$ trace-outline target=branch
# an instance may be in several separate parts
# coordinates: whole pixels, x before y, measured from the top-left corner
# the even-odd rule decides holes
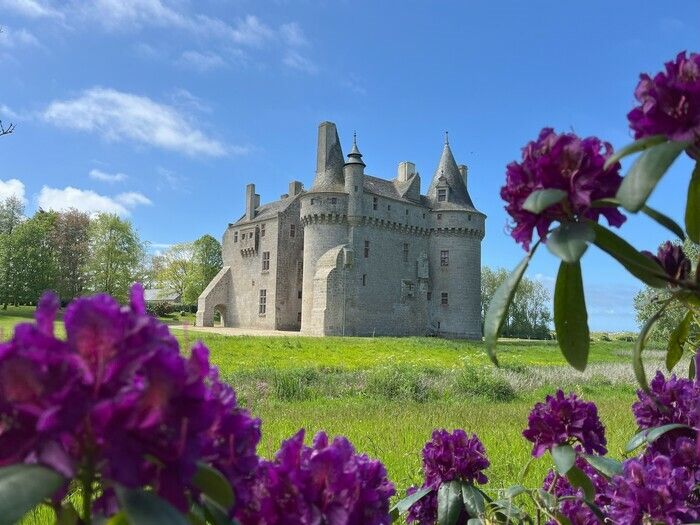
[[[1,120],[0,121],[0,136],[12,134],[13,133],[15,129],[15,125],[11,122],[8,127],[4,127],[4,126]]]

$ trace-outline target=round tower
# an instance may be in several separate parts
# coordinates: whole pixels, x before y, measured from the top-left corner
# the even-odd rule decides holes
[[[353,143],[352,148],[344,165],[345,192],[348,194],[348,219],[351,225],[358,224],[363,214],[363,192],[364,172],[365,164],[362,159],[362,155],[357,147],[356,134],[353,132]]]

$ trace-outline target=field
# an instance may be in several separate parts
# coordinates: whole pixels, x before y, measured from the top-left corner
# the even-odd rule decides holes
[[[282,440],[304,427],[308,438],[322,428],[332,435],[346,434],[358,450],[383,460],[401,495],[412,484],[421,483],[420,450],[434,428],[462,428],[480,435],[492,463],[487,473],[492,491],[519,482],[532,487],[539,485],[549,466],[546,459],[537,461],[522,480],[518,475],[529,458],[530,446],[520,435],[532,405],[559,386],[596,402],[607,430],[609,451],[617,457],[635,429],[629,408],[635,397],[635,384],[629,363],[632,343],[620,337],[618,341],[593,341],[588,371],[580,374],[566,365],[554,342],[504,341],[498,353],[503,366],[498,370],[489,363],[481,343],[427,338],[363,338],[235,337],[174,330],[186,351],[196,339],[202,339],[211,351],[211,360],[218,366],[222,377],[236,388],[240,402],[263,420],[263,438],[259,449],[262,456],[271,457]],[[7,338],[13,324],[28,317],[32,311],[11,309],[0,313],[0,326]],[[662,353],[650,350],[645,360],[650,372],[661,367]],[[26,523],[42,523],[42,515]]]

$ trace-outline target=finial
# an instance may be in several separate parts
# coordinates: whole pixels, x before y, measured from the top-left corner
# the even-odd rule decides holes
[[[353,130],[353,145],[357,146],[356,145],[356,130]]]
[[[448,132],[448,131],[443,132],[445,133],[445,145],[449,145]]]

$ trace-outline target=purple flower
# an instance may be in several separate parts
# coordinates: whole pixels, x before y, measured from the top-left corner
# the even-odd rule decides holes
[[[568,222],[586,219],[597,221],[602,213],[610,225],[619,227],[626,219],[615,207],[591,207],[592,202],[599,199],[614,197],[623,179],[619,174],[620,164],[616,163],[605,170],[605,161],[612,153],[612,145],[593,137],[583,139],[571,133],[557,134],[550,128],[544,128],[536,141],[528,143],[522,150],[522,162],[511,162],[507,167],[505,184],[501,189],[501,196],[507,203],[505,208],[513,221],[511,236],[527,250],[532,240],[533,230],[537,229],[538,235],[544,239],[550,226],[554,221]],[[543,189],[560,189],[568,194],[563,202],[552,206],[537,215],[522,208],[524,202],[533,191]]]
[[[306,525],[325,523],[336,525],[382,525],[390,523],[389,501],[395,492],[394,486],[387,478],[385,469],[381,463],[356,453],[350,442],[345,437],[336,437],[330,444],[326,434],[321,432],[316,435],[310,448],[304,445],[304,431],[302,430],[283,443],[273,462],[261,461],[257,481],[252,491],[252,498],[247,507],[239,512],[238,517],[243,524],[271,525],[275,524]]]
[[[476,435],[468,436],[464,430],[456,429],[451,433],[444,429],[433,431],[431,438],[423,448],[423,467],[426,485],[438,489],[442,483],[458,479],[470,483],[484,484],[489,481],[483,472],[490,464],[483,445]]]
[[[669,458],[662,455],[657,455],[646,464],[637,459],[630,459],[624,463],[624,474],[613,478],[610,483],[608,493],[610,500],[607,510],[610,519],[615,523],[621,525],[636,525],[640,523],[652,523],[673,524],[697,521],[700,514],[696,496],[692,494],[696,482],[695,477],[688,469],[674,466]]]
[[[544,403],[537,403],[530,413],[528,420],[528,428],[523,431],[523,436],[534,444],[532,455],[540,458],[546,450],[551,450],[554,446],[569,443],[589,454],[596,453],[603,455],[607,452],[604,428],[598,416],[595,404],[581,400],[573,393],[565,396],[562,390],[558,390],[554,396],[547,396]]]
[[[406,523],[415,523],[418,525],[434,525],[437,520],[438,505],[437,498],[437,491],[433,490],[410,507],[406,519]],[[419,489],[416,487],[410,487],[407,491],[407,497],[413,494]],[[420,488],[425,488],[425,484],[424,486]]]
[[[639,83],[635,91],[635,96],[639,104],[627,115],[636,139],[661,134],[672,140],[700,143],[700,54],[692,53],[688,57],[684,51],[677,55],[676,60],[665,63],[665,71],[657,73],[652,79],[648,74],[641,74]]]
[[[648,251],[642,251],[646,256],[652,259],[656,262],[663,268],[667,275],[676,280],[683,280],[687,278],[691,271],[691,262],[684,252],[681,246],[674,244],[669,241],[667,241],[658,248],[657,256]]]
[[[638,399],[632,406],[632,410],[640,429],[647,429],[673,423],[677,423],[695,426],[696,403],[700,397],[700,385],[688,379],[678,378],[673,374],[667,381],[662,372],[658,371],[650,383],[650,395],[639,389],[637,393]]]

